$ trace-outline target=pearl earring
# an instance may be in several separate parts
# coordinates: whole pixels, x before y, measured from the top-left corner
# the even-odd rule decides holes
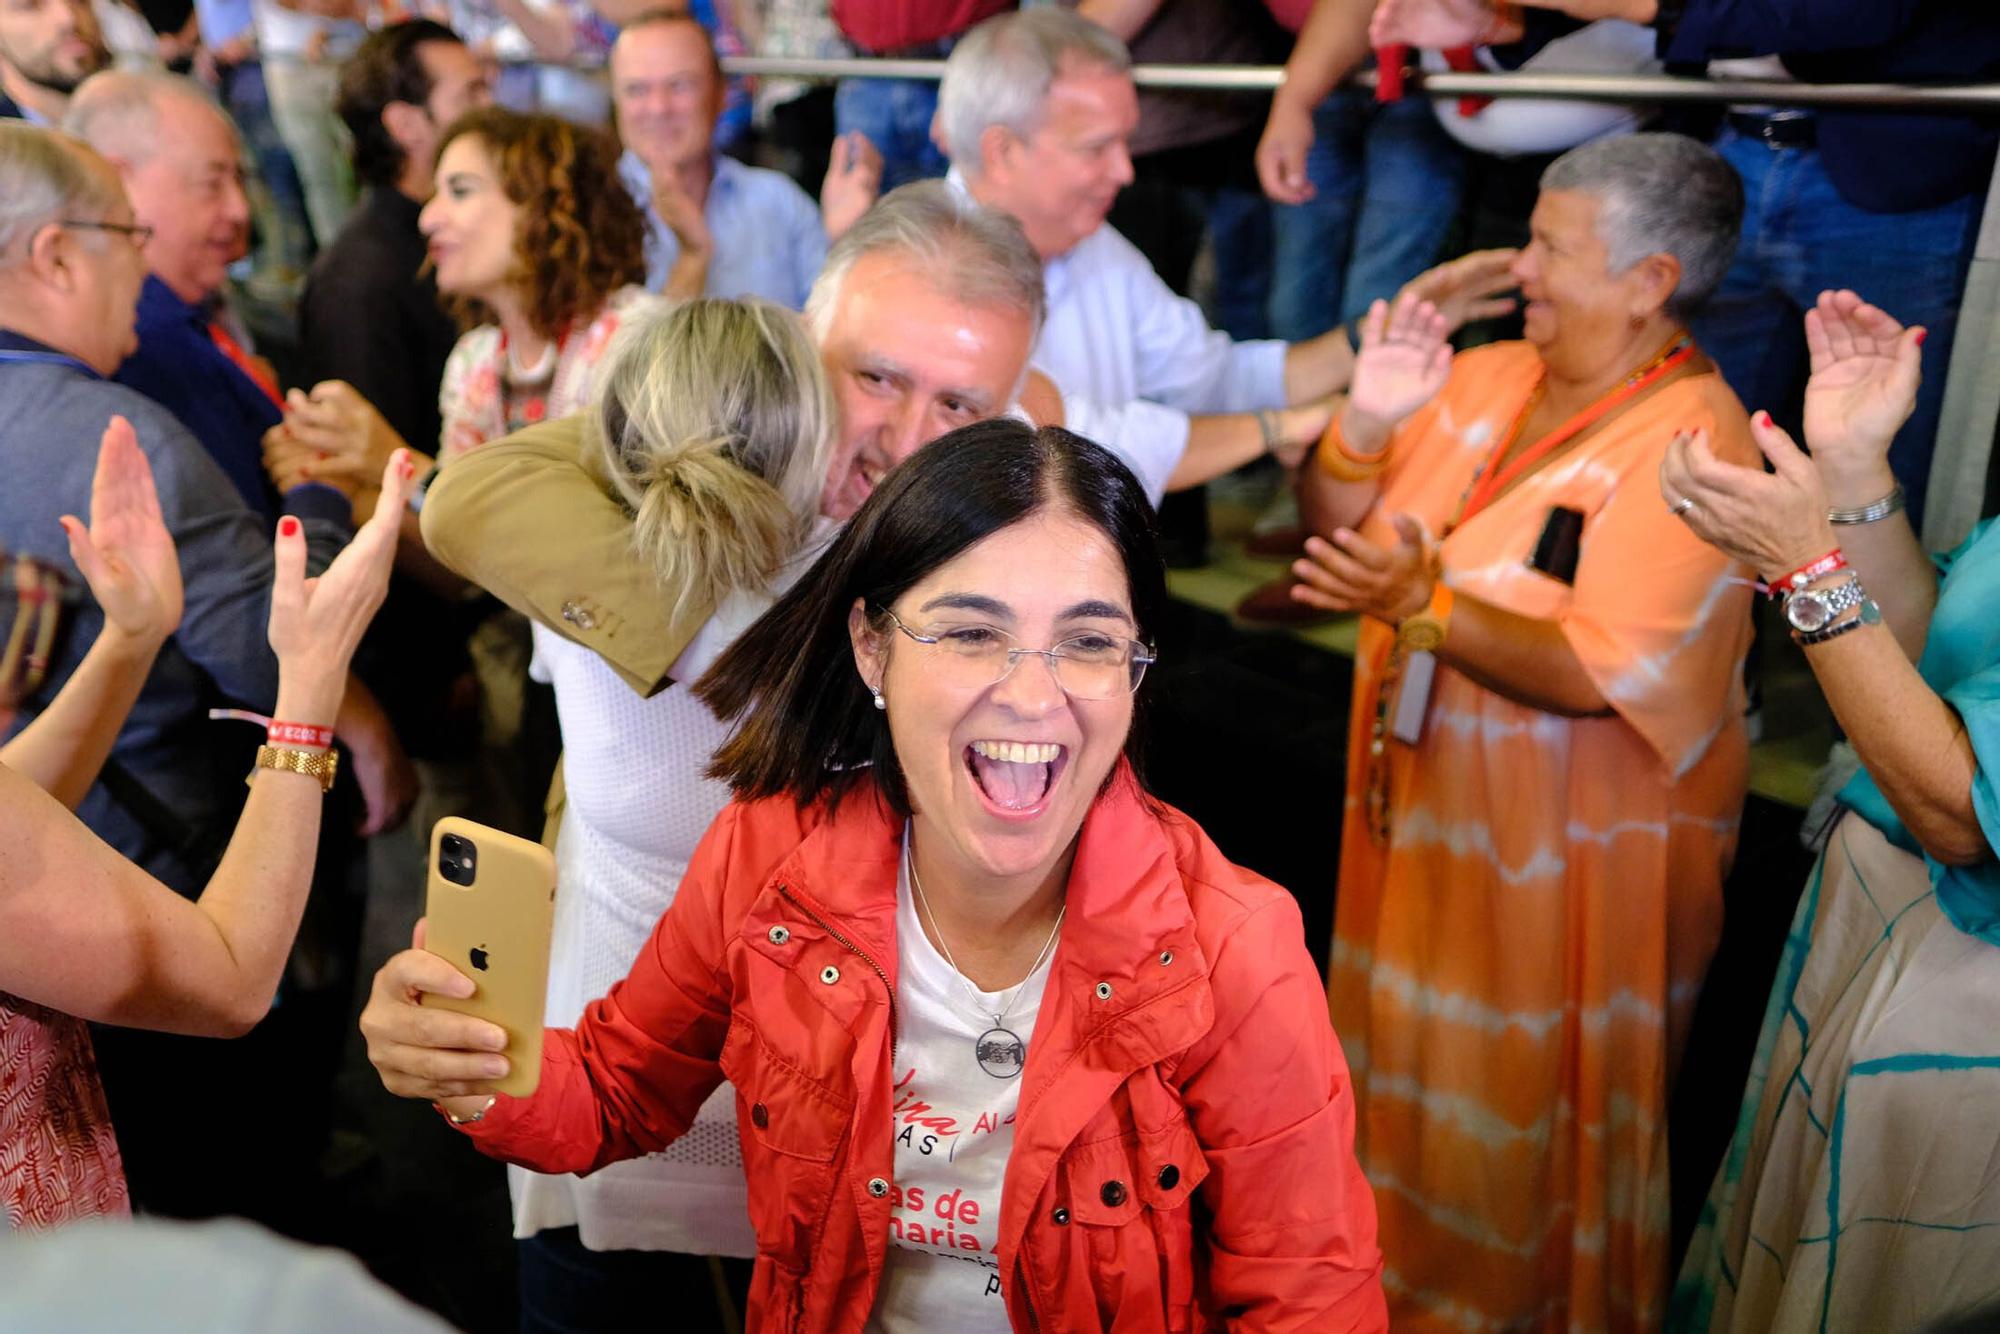
[[[886,710],[886,702],[882,693],[879,688],[870,687],[870,691],[873,698],[873,705],[878,710]]]

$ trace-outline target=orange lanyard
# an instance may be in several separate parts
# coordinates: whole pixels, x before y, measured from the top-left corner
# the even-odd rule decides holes
[[[1506,488],[1613,409],[1634,398],[1692,358],[1695,348],[1687,333],[1680,333],[1615,389],[1576,414],[1502,468],[1500,462],[1515,443],[1544,392],[1545,374],[1537,383],[1493,453],[1474,476],[1447,531],[1455,530],[1491,503]]]

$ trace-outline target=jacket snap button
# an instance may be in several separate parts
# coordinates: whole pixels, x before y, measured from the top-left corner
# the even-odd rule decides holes
[[[760,1129],[767,1128],[769,1120],[768,1106],[760,1102],[753,1104],[750,1118],[754,1126]]]
[[[831,985],[837,983],[840,977],[840,973],[837,967],[829,965],[822,970],[819,978],[824,984]]]
[[[1173,962],[1174,956],[1172,950],[1163,951],[1159,957],[1159,961],[1162,966],[1168,966]]]
[[[1066,1226],[1070,1220],[1070,1211],[1065,1207],[1056,1207],[1052,1214],[1052,1221],[1059,1226]]]
[[[577,600],[571,599],[564,602],[560,612],[562,619],[579,629],[587,631],[595,628],[595,617],[589,609]]]
[[[772,944],[781,946],[787,943],[791,932],[784,926],[780,925],[771,927],[768,933],[768,939]]]
[[[1113,989],[1110,983],[1106,981],[1100,981],[1095,988],[1095,995],[1100,1001],[1109,1000],[1113,994]]]
[[[1181,1177],[1178,1167],[1172,1164],[1167,1164],[1160,1169],[1157,1175],[1157,1184],[1161,1190],[1173,1190]]]
[[[1120,1206],[1127,1200],[1127,1190],[1123,1182],[1115,1180],[1105,1182],[1100,1191],[1100,1199],[1106,1207],[1115,1208]]]
[[[872,1197],[879,1198],[885,1197],[889,1191],[889,1184],[884,1178],[875,1177],[870,1179],[867,1185],[868,1192]]]

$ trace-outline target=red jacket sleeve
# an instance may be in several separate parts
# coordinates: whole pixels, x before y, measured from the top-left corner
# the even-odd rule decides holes
[[[719,1061],[729,1023],[729,988],[724,954],[730,936],[724,922],[726,882],[742,823],[740,804],[726,807],[698,845],[674,899],[624,980],[587,1008],[575,1029],[546,1029],[540,1085],[526,1100],[501,1097],[482,1120],[465,1128],[483,1152],[539,1172],[584,1174],[614,1162],[658,1151],[686,1132],[703,1102],[722,1080]]]
[[[1184,1058],[1182,1096],[1210,1169],[1200,1193],[1212,1217],[1208,1300],[1232,1331],[1310,1331],[1327,1334],[1388,1329],[1373,1197],[1354,1154],[1355,1100],[1349,1072],[1327,1016],[1324,988],[1304,945],[1300,916],[1292,898],[1271,886],[1272,895],[1217,947],[1210,981],[1218,1008],[1215,1028]]]

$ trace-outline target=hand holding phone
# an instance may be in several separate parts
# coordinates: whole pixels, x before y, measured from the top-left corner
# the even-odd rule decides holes
[[[553,857],[542,845],[453,816],[438,822],[432,836],[424,949],[451,964],[474,984],[471,995],[462,999],[436,993],[426,996],[424,1005],[484,1019],[506,1031],[509,1073],[490,1084],[489,1091],[524,1098],[538,1087],[556,873]]]

